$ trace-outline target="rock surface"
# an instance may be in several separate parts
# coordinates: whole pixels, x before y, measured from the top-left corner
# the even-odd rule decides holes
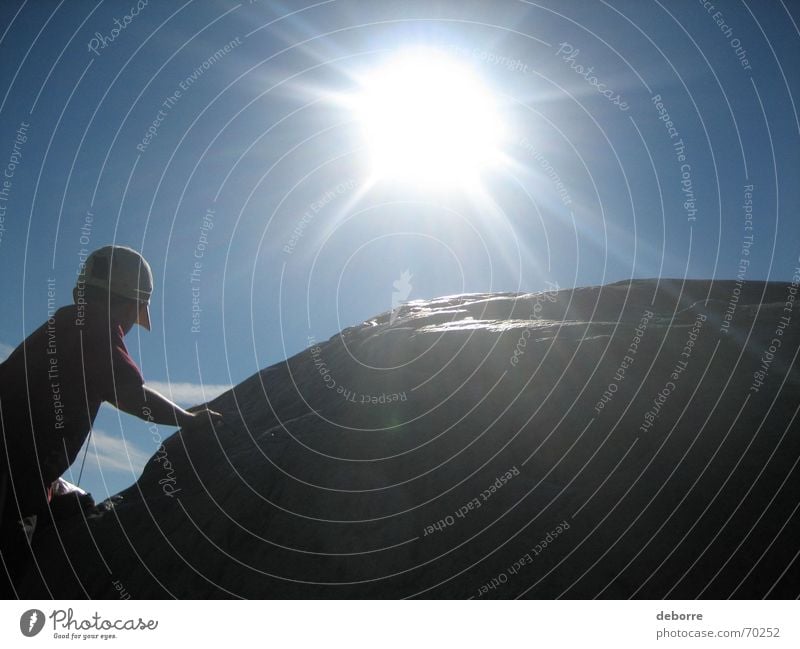
[[[31,596],[118,598],[120,587],[133,598],[397,598],[401,597],[494,598],[795,598],[798,594],[798,460],[800,453],[797,356],[799,307],[790,308],[796,287],[785,283],[636,280],[609,285],[538,294],[471,294],[414,302],[353,327],[253,376],[209,404],[226,415],[226,426],[172,436],[118,503],[93,518],[69,521],[37,540],[40,572],[29,575],[24,593]]]

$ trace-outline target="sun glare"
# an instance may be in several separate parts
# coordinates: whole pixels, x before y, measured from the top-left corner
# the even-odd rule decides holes
[[[437,52],[419,51],[404,54],[375,70],[365,79],[356,106],[366,139],[375,176],[380,179],[408,180],[423,185],[450,185],[476,182],[482,169],[498,162],[501,131],[500,122],[492,97],[468,68]]]

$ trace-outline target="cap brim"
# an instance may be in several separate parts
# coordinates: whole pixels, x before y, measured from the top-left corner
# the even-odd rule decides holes
[[[138,315],[136,323],[143,327],[150,332],[151,326],[149,310],[149,305],[146,303],[142,303],[139,308]]]

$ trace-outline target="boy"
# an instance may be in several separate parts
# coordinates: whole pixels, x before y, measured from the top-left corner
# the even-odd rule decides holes
[[[89,255],[73,292],[74,304],[60,308],[0,365],[0,563],[0,585],[4,599],[13,596],[12,583],[21,576],[30,554],[28,547],[37,521],[52,514],[51,505],[61,475],[73,464],[86,439],[103,400],[128,413],[158,424],[177,425],[189,431],[204,423],[220,421],[220,414],[203,407],[185,410],[146,385],[140,371],[128,353],[123,338],[136,323],[150,331],[149,300],[154,286],[150,266],[138,252],[124,246],[106,246]]]

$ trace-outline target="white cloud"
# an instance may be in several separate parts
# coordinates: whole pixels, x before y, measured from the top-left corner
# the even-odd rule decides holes
[[[146,463],[150,457],[149,453],[135,446],[131,442],[115,436],[110,435],[101,430],[95,428],[92,432],[88,453],[87,464],[99,465],[100,471],[120,471],[140,473]]]
[[[9,345],[0,341],[0,362],[4,362],[11,353],[15,348],[15,346]]]
[[[206,402],[218,396],[233,387],[231,384],[199,384],[183,382],[171,382],[147,381],[146,385],[174,401],[182,406],[190,406]]]

